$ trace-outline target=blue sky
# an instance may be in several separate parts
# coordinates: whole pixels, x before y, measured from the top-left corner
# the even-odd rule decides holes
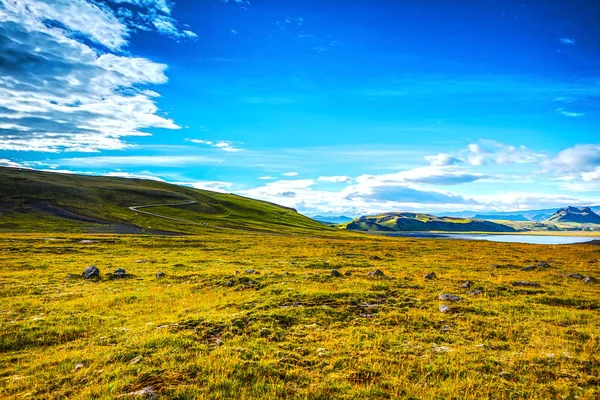
[[[202,188],[232,192],[289,206],[309,215],[328,213],[355,215],[384,211],[510,210],[600,204],[600,4],[587,0],[394,1],[126,0],[0,0],[0,165],[87,174],[150,178]]]

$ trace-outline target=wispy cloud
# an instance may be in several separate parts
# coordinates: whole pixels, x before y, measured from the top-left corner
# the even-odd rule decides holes
[[[559,41],[561,44],[570,45],[576,45],[576,40],[572,38],[568,38],[564,37],[566,38],[560,38]]]
[[[228,152],[238,152],[244,149],[234,146],[233,142],[224,140],[214,141],[195,139],[186,139],[186,141],[197,144],[202,144],[206,145]]]
[[[63,166],[93,167],[94,168],[117,168],[121,166],[151,166],[174,167],[182,167],[188,165],[212,165],[222,160],[218,158],[199,156],[162,156],[98,156],[59,159],[55,161]]]
[[[335,183],[347,183],[352,181],[352,178],[348,176],[322,176],[318,178],[318,181],[321,181]]]
[[[102,150],[119,150],[129,147],[124,137],[150,135],[143,130],[150,128],[179,129],[178,125],[159,111],[154,99],[160,94],[146,89],[149,84],[155,85],[167,82],[166,65],[144,58],[127,55],[124,49],[128,46],[131,34],[137,28],[178,36],[192,36],[188,33],[179,33],[170,14],[171,3],[163,0],[119,0],[124,5],[117,11],[87,0],[58,0],[50,2],[39,0],[4,1],[0,16],[3,28],[0,34],[3,50],[0,66],[0,90],[3,94],[0,100],[0,150],[59,152],[63,151],[94,152]],[[137,13],[127,12],[129,4],[136,7]]]
[[[290,177],[294,177],[299,175],[299,173],[297,172],[288,172],[280,174],[283,176]]]
[[[429,162],[432,166],[447,166],[465,163],[475,166],[482,166],[491,163],[503,165],[514,164],[519,164],[534,163],[546,158],[545,154],[535,152],[522,145],[520,146],[507,145],[493,140],[482,139],[477,142],[469,144],[467,148],[454,153],[440,153],[436,155],[426,156],[425,160]]]
[[[558,108],[557,107],[556,112],[567,117],[572,117],[576,118],[577,117],[581,117],[585,116],[585,113],[578,112],[574,112],[568,111],[563,108]]]

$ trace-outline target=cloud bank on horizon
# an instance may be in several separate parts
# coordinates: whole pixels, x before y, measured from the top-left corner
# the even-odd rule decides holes
[[[296,208],[306,214],[336,213],[354,215],[387,211],[510,210],[600,204],[600,53],[595,45],[595,22],[600,20],[600,4],[579,0],[567,3],[541,1],[490,1],[476,7],[425,0],[417,2],[373,2],[295,1],[277,3],[239,0],[174,1],[164,0],[0,0],[0,165],[65,172],[154,179],[210,190],[232,192]]]

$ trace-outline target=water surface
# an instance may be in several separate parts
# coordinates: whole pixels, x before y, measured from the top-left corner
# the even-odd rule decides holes
[[[509,234],[461,234],[445,233],[413,232],[399,233],[390,234],[390,236],[397,236],[423,238],[457,239],[468,240],[484,240],[498,242],[520,243],[541,244],[567,244],[582,243],[600,239],[599,237],[585,236],[561,236],[539,235]]]

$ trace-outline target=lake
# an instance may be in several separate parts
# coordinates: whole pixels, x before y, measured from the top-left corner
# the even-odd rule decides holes
[[[389,234],[389,236],[397,236],[421,238],[457,239],[466,240],[484,240],[498,242],[520,243],[539,244],[571,244],[589,242],[593,240],[599,240],[600,237],[584,236],[560,236],[538,235],[504,234],[501,235],[497,234],[443,234],[423,232],[408,232],[406,233],[401,233]]]

